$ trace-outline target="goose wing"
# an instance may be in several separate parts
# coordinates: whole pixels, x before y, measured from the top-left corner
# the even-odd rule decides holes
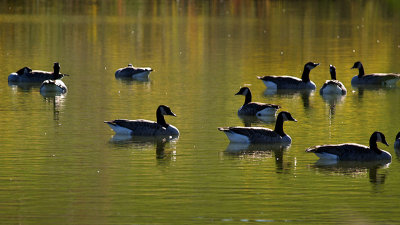
[[[240,108],[240,114],[251,115],[256,115],[257,113],[258,112],[268,108],[277,110],[278,109],[281,107],[279,105],[263,103],[253,102],[251,102],[245,105]]]
[[[277,86],[277,88],[285,88],[287,89],[299,87],[297,86],[302,83],[302,80],[300,78],[289,76],[264,76],[262,77],[258,77],[258,79],[260,79],[264,81],[269,81],[275,83]]]
[[[129,67],[121,68],[117,70],[115,75],[117,76],[124,77],[129,77],[135,74],[144,72],[148,71],[152,71],[152,69],[150,68],[139,68],[131,66],[127,66]]]
[[[105,122],[107,123],[116,126],[118,126],[126,128],[131,130],[132,131],[131,135],[146,136],[162,135],[166,132],[166,128],[157,123],[153,121],[147,120],[135,120],[117,119],[119,120],[107,121]]]
[[[347,90],[343,84],[343,83],[337,80],[326,80],[321,89],[320,88],[320,92],[322,95],[322,90],[324,89],[329,85],[333,85],[338,87],[342,90],[342,94],[346,94],[347,92]]]
[[[307,149],[306,152],[310,153],[314,153],[316,154],[321,158],[328,158],[326,157],[332,158],[329,156],[337,156],[338,159],[343,160],[359,160],[366,157],[370,154],[371,151],[370,151],[369,147],[362,145],[350,143],[346,144],[334,145],[323,145],[312,147]]]
[[[249,141],[253,143],[278,142],[282,138],[276,132],[272,130],[267,128],[255,127],[228,127],[224,128],[217,128],[221,131],[223,131],[227,133],[232,133],[245,136],[249,139]]]
[[[373,73],[375,74],[364,75],[362,78],[363,82],[364,82],[367,84],[375,84],[380,85],[383,83],[385,83],[391,80],[400,80],[400,74],[390,73]]]

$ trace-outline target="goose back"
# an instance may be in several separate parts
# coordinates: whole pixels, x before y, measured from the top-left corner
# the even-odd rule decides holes
[[[316,146],[312,148],[307,149],[305,152],[314,153],[322,159],[329,159],[345,161],[363,161],[386,160],[391,160],[391,155],[387,152],[380,149],[381,153],[377,153],[366,146],[352,143],[345,143],[347,144],[332,145],[328,145]]]
[[[218,130],[223,131],[231,142],[235,142],[258,143],[275,143],[290,142],[291,138],[286,135],[282,137],[279,134],[272,130],[267,128],[257,127],[229,127],[225,128],[218,128]]]
[[[107,121],[105,122],[118,134],[124,134],[136,136],[150,136],[173,135],[179,135],[179,132],[177,128],[171,125],[165,127],[158,123],[153,121],[141,119],[137,120],[117,119],[119,120]]]
[[[130,64],[126,67],[118,69],[115,73],[115,77],[118,78],[143,78],[141,79],[148,78],[148,77],[151,71],[153,71],[151,68],[147,67],[141,68],[137,67],[133,67],[132,64]]]

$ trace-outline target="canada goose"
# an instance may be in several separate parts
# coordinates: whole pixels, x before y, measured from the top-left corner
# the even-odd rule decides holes
[[[254,102],[251,102],[252,98],[251,92],[249,88],[247,87],[243,87],[234,95],[244,95],[245,97],[245,101],[242,107],[239,108],[238,113],[239,115],[250,116],[273,116],[280,107],[279,105],[270,104]]]
[[[54,63],[53,70],[54,68],[53,72],[50,72],[38,70],[33,70],[28,67],[24,67],[16,72],[15,73],[11,73],[8,77],[8,82],[12,82],[16,83],[20,82],[33,83],[41,83],[45,81],[45,80],[56,79],[61,79],[65,76],[69,76],[67,74],[63,74],[59,73],[60,66],[56,67],[55,64],[57,63]],[[59,69],[56,71],[57,67]]]
[[[359,74],[353,77],[351,81],[352,86],[369,85],[373,85],[390,86],[394,86],[399,79],[400,81],[400,74],[392,73],[377,73],[365,75],[363,66],[361,62],[357,61],[357,63],[356,61],[351,69],[355,69],[358,68],[359,72]]]
[[[375,131],[371,136],[369,142],[369,147],[362,145],[352,143],[348,143],[336,145],[324,145],[312,147],[307,149],[306,152],[310,153],[314,153],[322,159],[330,160],[351,161],[368,161],[387,160],[391,160],[391,154],[385,151],[378,148],[377,143],[378,141],[388,146],[383,133]]]
[[[309,77],[310,71],[314,68],[320,64],[318,63],[309,62],[305,64],[303,72],[301,79],[291,76],[268,76],[258,77],[258,79],[262,80],[266,86],[267,88],[274,89],[306,89],[315,90],[316,86],[314,82],[311,81]]]
[[[156,114],[157,122],[146,120],[141,119],[135,120],[131,120],[121,119],[110,121],[104,121],[118,134],[124,135],[143,136],[150,136],[173,135],[179,135],[179,130],[175,127],[167,123],[164,118],[164,115],[176,116],[169,107],[164,105],[160,105],[157,109]]]
[[[138,67],[133,67],[132,64],[128,64],[128,66],[123,68],[118,69],[115,73],[115,77],[118,78],[124,78],[143,79],[148,79],[148,77],[151,71],[153,71],[151,68],[147,67],[140,68]]]
[[[60,69],[60,66],[58,62],[56,62],[53,67],[54,71],[52,74],[52,75],[51,79],[43,81],[43,82],[40,87],[40,91],[42,94],[55,93],[59,93],[63,94],[67,92],[67,88],[63,81],[59,80],[63,76],[59,73]]]
[[[345,87],[340,81],[336,80],[336,68],[332,65],[330,65],[330,70],[331,80],[328,80],[325,82],[320,90],[320,94],[322,95],[327,94],[333,94],[346,95],[347,91]]]
[[[284,121],[298,121],[293,118],[289,112],[283,111],[278,114],[274,130],[266,128],[258,127],[219,127],[218,130],[223,131],[231,142],[256,143],[281,143],[290,144],[291,140],[290,136],[284,133],[283,129],[283,125]]]
[[[399,149],[400,149],[400,132],[398,132],[398,134],[396,136],[394,144],[394,148]]]

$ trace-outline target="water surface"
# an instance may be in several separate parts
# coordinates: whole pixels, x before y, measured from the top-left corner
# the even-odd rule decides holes
[[[350,69],[355,61],[362,61],[367,72],[400,72],[400,30],[399,5],[394,1],[189,1],[85,1],[77,3],[68,1],[19,1],[0,3],[0,71],[3,77],[0,81],[0,217],[4,224],[205,224],[213,223],[232,224],[254,223],[330,224],[399,224],[399,158],[393,148],[394,137],[399,130],[400,88],[359,90],[351,88],[350,79],[358,72]],[[299,121],[285,123],[285,130],[294,140],[288,148],[232,145],[217,127],[245,125],[236,113],[245,98],[233,95],[244,85],[251,87],[254,101],[278,104]],[[369,164],[346,164],[320,165],[315,155],[305,153],[305,148],[320,144],[353,142],[367,145],[370,135],[375,129],[385,134],[390,146],[378,145],[394,156],[391,165]],[[338,78],[347,86],[348,95],[339,99],[323,99],[318,92],[270,94],[255,76],[276,74],[300,76],[304,65],[308,60],[321,63],[311,73],[311,79],[320,87],[329,76],[329,64],[336,65]],[[178,117],[166,117],[168,122],[180,129],[180,138],[167,142],[150,139],[130,139],[115,137],[113,131],[102,121],[120,118],[155,120],[155,110],[159,104],[169,105]],[[35,69],[50,70],[54,61],[60,62],[62,72],[71,75],[63,79],[70,90],[65,96],[41,97],[37,86],[10,86],[7,82],[7,75],[25,66]],[[115,80],[114,71],[129,64],[153,67],[149,82]],[[252,125],[273,128],[275,121],[253,121]]]

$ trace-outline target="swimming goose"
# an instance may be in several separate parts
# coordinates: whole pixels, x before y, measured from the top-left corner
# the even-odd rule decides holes
[[[8,77],[8,82],[12,82],[17,83],[17,82],[36,83],[40,83],[45,81],[46,80],[54,79],[54,74],[56,74],[57,75],[55,79],[60,79],[64,77],[62,76],[67,76],[67,74],[60,74],[59,72],[59,68],[58,66],[58,71],[55,71],[56,67],[54,65],[53,68],[53,72],[50,72],[38,70],[33,70],[28,67],[24,67],[16,72],[15,73],[11,73]]]
[[[400,132],[398,132],[398,134],[396,136],[394,144],[394,148],[399,149],[400,149]]]
[[[156,114],[157,122],[146,120],[141,119],[135,120],[131,120],[121,119],[110,121],[105,121],[117,134],[139,136],[148,136],[175,135],[179,135],[179,130],[175,127],[167,123],[164,118],[164,115],[176,116],[169,107],[164,105],[160,105],[157,109]]]
[[[245,101],[242,107],[238,109],[238,113],[239,115],[250,116],[273,116],[280,107],[279,105],[270,104],[254,102],[251,102],[252,98],[251,92],[249,88],[247,87],[243,87],[234,95],[244,95],[245,97]]]
[[[310,153],[314,153],[322,159],[330,160],[351,161],[370,161],[387,160],[391,160],[391,154],[385,151],[378,148],[377,143],[378,141],[388,146],[383,133],[379,132],[374,132],[371,136],[369,142],[369,147],[362,145],[352,143],[348,143],[336,145],[324,145],[312,147],[307,149],[306,152]]]
[[[320,94],[322,95],[327,94],[331,94],[346,95],[347,91],[345,87],[340,81],[336,80],[336,68],[332,65],[330,65],[330,68],[331,80],[328,80],[325,82],[320,90]]]
[[[355,69],[358,68],[359,72],[359,74],[353,77],[351,81],[351,85],[355,86],[364,85],[373,85],[390,86],[394,86],[399,79],[400,81],[400,74],[392,73],[377,73],[365,75],[363,65],[362,66],[361,62],[357,61],[357,63],[356,61],[351,69]]]
[[[44,94],[55,93],[59,93],[63,94],[67,92],[67,88],[63,81],[59,80],[63,76],[59,73],[60,69],[60,66],[58,62],[56,62],[53,67],[54,71],[52,74],[52,78],[43,82],[40,87],[40,93]]]
[[[314,68],[320,64],[318,63],[309,62],[305,64],[303,72],[301,79],[297,78],[298,77],[286,76],[268,76],[258,77],[258,79],[262,80],[268,89],[306,89],[315,90],[316,86],[314,82],[311,81],[309,77],[310,71]]]
[[[151,68],[147,67],[140,68],[138,67],[133,67],[132,64],[128,64],[128,66],[123,68],[118,69],[115,73],[115,77],[120,78],[124,78],[143,79],[147,79],[151,71],[153,71]]]
[[[274,130],[266,128],[258,127],[219,127],[218,130],[223,131],[231,142],[254,143],[270,143],[268,144],[280,143],[291,144],[291,137],[283,132],[283,125],[284,121],[298,121],[293,118],[289,112],[283,111],[278,114]]]

